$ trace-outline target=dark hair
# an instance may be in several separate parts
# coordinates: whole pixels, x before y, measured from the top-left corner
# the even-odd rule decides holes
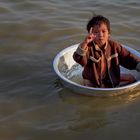
[[[90,19],[87,25],[87,31],[89,32],[91,27],[93,27],[97,25],[101,25],[103,23],[106,25],[109,32],[110,34],[110,21],[105,17],[101,15],[97,15],[93,17],[91,18],[93,19]]]

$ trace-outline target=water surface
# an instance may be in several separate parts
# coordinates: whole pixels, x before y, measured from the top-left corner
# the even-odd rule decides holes
[[[27,0],[1,0],[0,3],[0,82],[0,140],[40,140],[49,139],[53,140],[57,139],[66,140],[73,139],[77,140],[94,139],[114,139],[119,140],[123,139],[132,140],[137,140],[140,136],[139,132],[140,126],[139,117],[140,119],[140,92],[137,90],[130,94],[120,96],[111,98],[107,98],[89,97],[78,95],[70,91],[63,86],[54,72],[52,66],[52,61],[57,53],[68,46],[81,42],[87,33],[86,30],[86,25],[89,19],[95,14],[101,14],[109,18],[111,22],[112,38],[139,51],[140,51],[140,42],[139,38],[140,32],[140,15],[139,11],[140,3],[138,0],[128,0],[124,1],[116,0],[99,1],[91,0],[66,1],[64,0]]]

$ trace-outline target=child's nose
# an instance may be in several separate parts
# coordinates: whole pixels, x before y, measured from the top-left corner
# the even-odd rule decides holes
[[[104,35],[103,34],[100,30],[100,32],[98,32],[99,37]]]

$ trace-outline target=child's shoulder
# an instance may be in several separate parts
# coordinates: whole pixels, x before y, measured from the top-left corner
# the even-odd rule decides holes
[[[110,46],[113,46],[116,47],[114,46],[119,47],[123,45],[118,41],[110,39],[109,41],[108,39],[108,42]]]

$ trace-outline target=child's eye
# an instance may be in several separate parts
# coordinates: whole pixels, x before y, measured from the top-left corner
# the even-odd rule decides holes
[[[108,31],[104,30],[101,32],[105,33]]]

